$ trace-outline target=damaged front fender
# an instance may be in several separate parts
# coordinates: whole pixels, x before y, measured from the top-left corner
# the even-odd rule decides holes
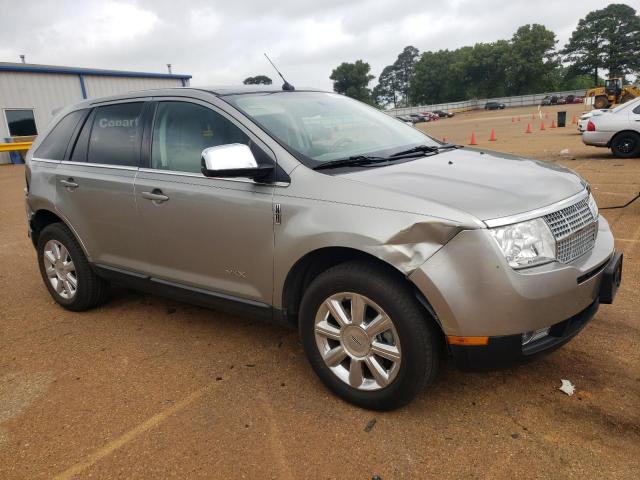
[[[296,199],[288,198],[282,224],[275,228],[274,289],[274,306],[281,307],[284,286],[288,276],[293,269],[308,256],[320,250],[335,247],[346,248],[366,253],[394,267],[405,276],[409,275],[432,256],[458,233],[469,226],[447,220],[412,213],[384,210],[375,208],[326,202],[321,208],[306,199]]]
[[[461,226],[445,223],[441,220],[428,219],[411,224],[394,234],[380,244],[371,246],[371,253],[377,257],[396,267],[406,275],[409,275],[435,253],[458,233],[462,230]]]

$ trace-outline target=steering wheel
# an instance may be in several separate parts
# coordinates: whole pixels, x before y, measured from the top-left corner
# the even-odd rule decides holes
[[[337,149],[345,147],[353,143],[353,140],[349,138],[344,137],[340,137],[333,143],[332,147],[333,149]]]

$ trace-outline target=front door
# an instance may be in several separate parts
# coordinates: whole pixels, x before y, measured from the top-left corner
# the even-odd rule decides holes
[[[151,136],[148,168],[141,168],[135,180],[135,196],[141,229],[145,232],[146,251],[144,272],[156,279],[268,304],[272,302],[273,272],[273,225],[272,202],[274,187],[245,179],[224,179],[208,178],[201,174],[201,151],[208,147],[240,142],[256,148],[257,139],[232,119],[208,104],[195,101],[173,100],[158,101]]]

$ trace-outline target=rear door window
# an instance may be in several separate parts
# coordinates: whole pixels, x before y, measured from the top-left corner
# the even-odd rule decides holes
[[[137,167],[139,162],[142,126],[141,115],[144,103],[139,101],[131,103],[124,103],[99,107],[96,109],[89,138],[88,153],[87,161],[91,163]]]
[[[34,156],[38,158],[56,160],[64,160],[64,156],[72,136],[79,122],[83,119],[86,114],[86,110],[78,110],[68,114],[58,122],[35,152]]]

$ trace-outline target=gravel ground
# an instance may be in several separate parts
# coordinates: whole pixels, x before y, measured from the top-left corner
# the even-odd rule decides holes
[[[74,478],[347,478],[354,479],[437,478],[640,478],[640,299],[640,201],[623,210],[603,211],[614,231],[618,248],[625,252],[624,282],[613,306],[604,306],[583,332],[565,347],[531,364],[492,373],[463,373],[446,366],[435,385],[405,408],[388,414],[361,410],[334,398],[321,384],[306,363],[296,332],[127,290],[113,290],[112,301],[100,308],[80,314],[65,311],[52,302],[38,274],[34,249],[27,238],[23,205],[24,169],[20,166],[0,166],[0,339],[0,475],[1,479]],[[600,207],[623,203],[640,189],[640,160],[616,160],[607,151],[583,146],[573,124],[563,129],[549,129],[555,107],[547,109],[546,131],[539,131],[540,119],[531,120],[533,108],[471,113],[420,126],[435,136],[466,144],[474,130],[481,147],[512,152],[569,165],[591,182]],[[576,393],[570,397],[557,390],[563,377],[576,384]],[[535,133],[525,135],[526,122],[531,122]],[[582,108],[569,105],[569,119]],[[487,142],[492,127],[499,140]]]

